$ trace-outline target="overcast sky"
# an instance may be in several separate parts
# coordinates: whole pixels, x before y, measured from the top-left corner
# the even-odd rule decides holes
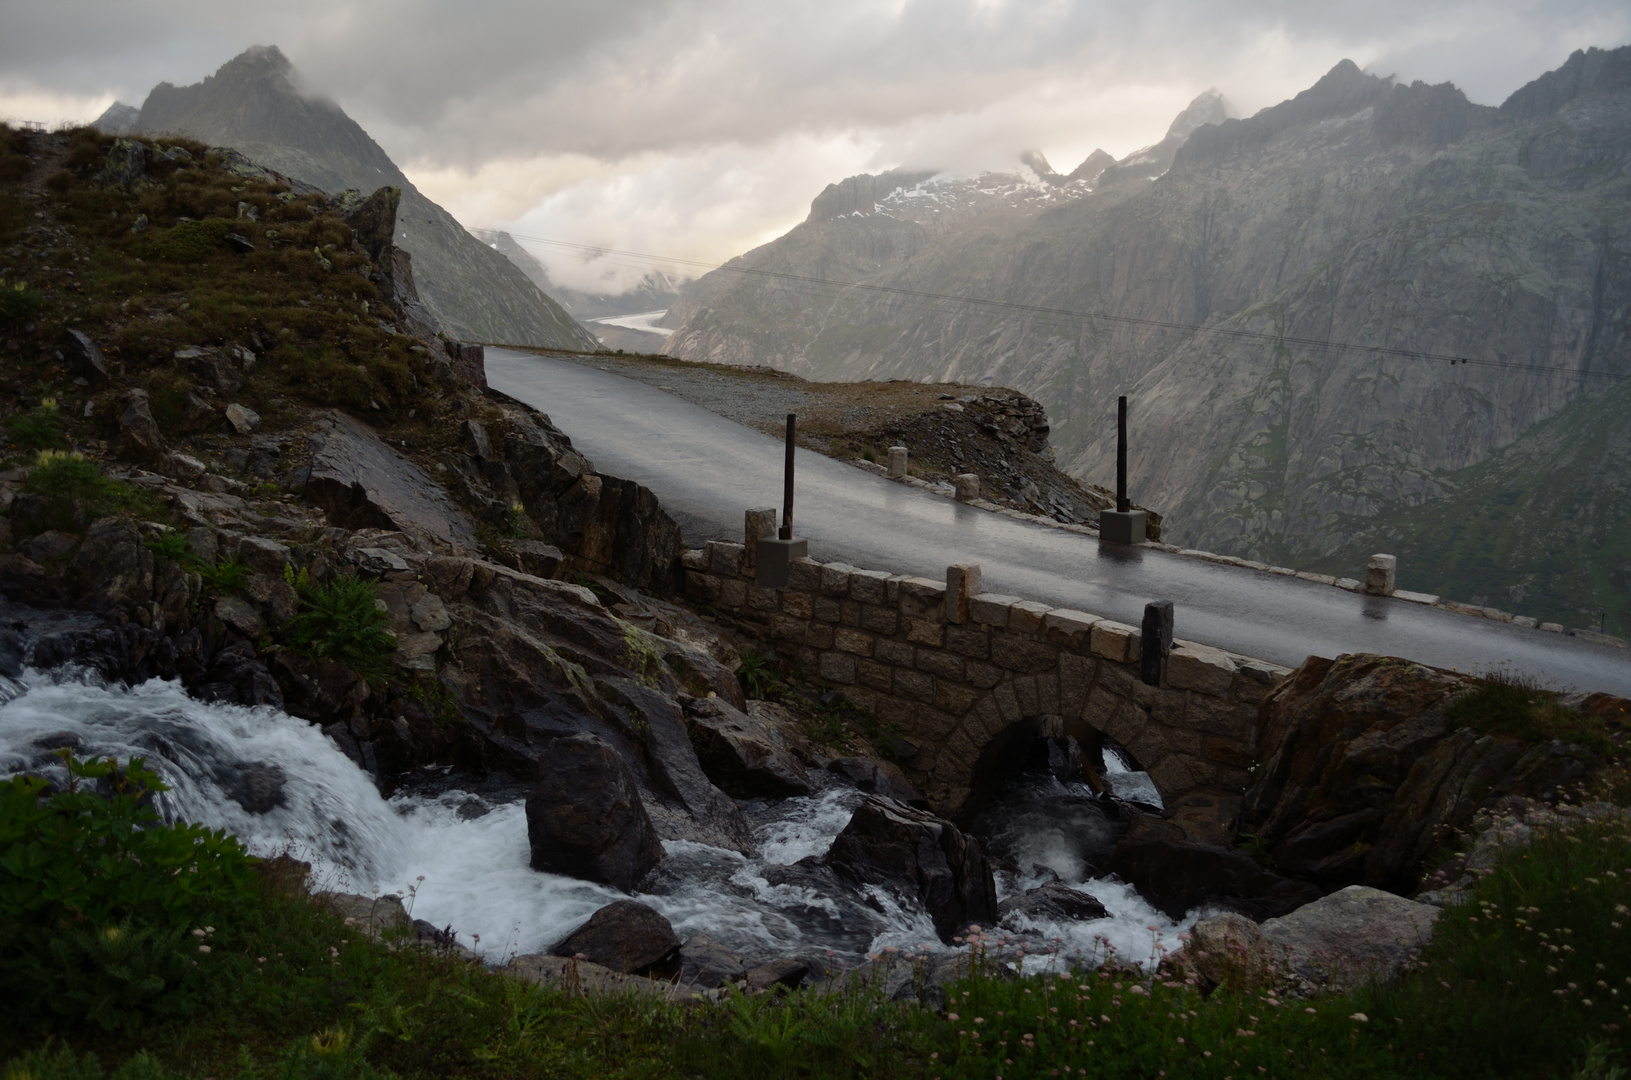
[[[1475,101],[1492,105],[1578,48],[1631,43],[1631,7],[1622,0],[1487,0],[1483,3],[1181,0],[779,0],[285,0],[257,5],[216,0],[5,0],[0,6],[0,117],[54,121],[93,118],[116,98],[138,106],[155,82],[194,83],[251,44],[277,44],[315,90],[330,95],[364,126],[422,189],[469,225],[507,228],[522,234],[717,262],[779,235],[805,216],[810,199],[832,180],[902,165],[967,171],[1012,167],[1016,153],[1034,145],[1066,172],[1097,146],[1119,156],[1158,139],[1188,100],[1215,85],[1239,116],[1290,97],[1345,57],[1374,73],[1458,85]],[[541,251],[559,278],[584,288],[607,270]]]

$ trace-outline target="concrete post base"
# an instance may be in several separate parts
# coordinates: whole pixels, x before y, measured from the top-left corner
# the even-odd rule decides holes
[[[755,584],[763,588],[785,588],[788,579],[790,564],[794,559],[808,557],[808,540],[799,538],[785,539],[766,537],[758,540],[756,546]]]
[[[1144,543],[1146,536],[1146,512],[1141,510],[1122,512],[1103,510],[1100,515],[1100,540],[1125,545],[1134,545]]]
[[[901,446],[890,446],[888,452],[887,478],[892,479],[902,479],[907,475],[908,465],[908,448]]]
[[[1370,595],[1387,596],[1395,595],[1396,587],[1397,558],[1390,554],[1375,554],[1368,559],[1365,587],[1365,592]]]

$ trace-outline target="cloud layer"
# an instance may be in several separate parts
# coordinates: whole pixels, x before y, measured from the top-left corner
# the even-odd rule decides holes
[[[1480,4],[1384,0],[1336,3],[1061,0],[845,0],[767,5],[755,0],[463,0],[283,0],[279,5],[224,5],[215,0],[11,0],[0,13],[0,115],[51,121],[92,116],[115,97],[137,104],[156,81],[194,82],[252,43],[278,44],[317,89],[340,101],[430,195],[472,225],[510,226],[520,233],[700,259],[724,259],[787,229],[826,183],[852,173],[905,165],[969,171],[1010,165],[1018,150],[1037,145],[1064,171],[1099,145],[1118,155],[1155,140],[1192,96],[1215,85],[1242,115],[1297,93],[1344,56],[1379,74],[1458,84],[1475,100],[1493,104],[1579,47],[1631,41],[1631,13],[1620,0],[1497,0]],[[604,269],[540,250],[563,281],[599,287]]]

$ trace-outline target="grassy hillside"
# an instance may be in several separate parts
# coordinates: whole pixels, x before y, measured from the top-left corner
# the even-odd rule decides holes
[[[89,128],[58,134],[23,134],[0,126],[0,421],[12,463],[30,461],[38,450],[75,448],[96,457],[116,454],[127,391],[146,390],[162,435],[175,447],[197,434],[220,441],[227,404],[240,403],[260,413],[266,433],[302,421],[314,406],[339,406],[362,415],[409,452],[454,442],[459,395],[438,384],[438,366],[426,348],[402,332],[368,276],[372,264],[352,243],[352,227],[322,194],[296,195],[281,184],[237,171],[201,144],[186,139],[139,140],[147,167],[128,188],[106,174],[115,140]],[[75,331],[101,346],[107,375],[97,373],[80,358]],[[217,363],[175,354],[193,347],[243,350]]]

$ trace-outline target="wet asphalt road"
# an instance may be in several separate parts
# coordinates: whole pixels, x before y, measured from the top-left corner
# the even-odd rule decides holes
[[[1293,667],[1309,656],[1364,651],[1401,656],[1435,666],[1483,671],[1502,664],[1561,690],[1606,691],[1631,697],[1631,650],[1478,618],[1156,550],[1118,548],[1087,537],[1007,518],[877,477],[851,466],[801,450],[798,458],[794,532],[809,540],[812,557],[943,580],[948,563],[980,563],[985,590],[1082,610],[1138,626],[1145,602],[1168,598],[1176,604],[1176,636]],[[740,542],[745,509],[781,505],[783,448],[779,440],[730,421],[666,392],[583,364],[492,348],[486,353],[488,380],[496,388],[548,414],[599,470],[648,485],[683,528],[689,545],[720,538]]]

